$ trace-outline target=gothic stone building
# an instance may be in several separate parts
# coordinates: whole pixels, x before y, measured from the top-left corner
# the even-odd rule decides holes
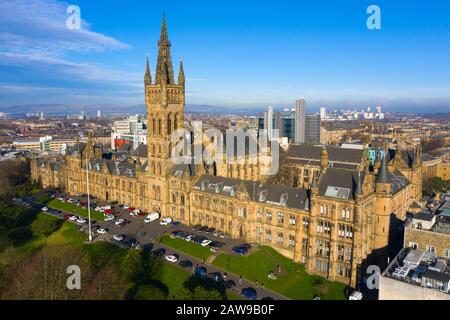
[[[166,25],[163,21],[158,50],[156,73],[153,79],[147,62],[144,80],[148,129],[147,146],[140,146],[135,150],[125,149],[106,155],[90,134],[87,143],[78,143],[67,151],[67,155],[51,158],[33,159],[31,163],[32,179],[42,182],[43,187],[64,190],[71,194],[87,193],[86,177],[88,168],[90,194],[102,200],[127,204],[146,212],[160,212],[162,216],[170,216],[186,224],[199,224],[209,226],[251,242],[270,246],[286,256],[305,265],[308,272],[357,286],[365,264],[375,261],[385,265],[395,230],[395,221],[404,219],[409,205],[420,197],[421,158],[418,150],[389,150],[371,166],[363,150],[351,150],[333,147],[292,146],[288,153],[286,166],[292,173],[292,181],[284,185],[275,185],[260,181],[253,175],[245,175],[228,172],[225,166],[215,172],[203,165],[186,164],[174,165],[170,158],[172,131],[183,127],[183,117],[185,101],[185,78],[181,62],[176,82],[174,74]]]

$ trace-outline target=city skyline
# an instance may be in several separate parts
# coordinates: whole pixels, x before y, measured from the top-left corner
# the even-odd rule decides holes
[[[381,8],[382,30],[368,30],[366,24],[369,2],[338,4],[328,1],[316,5],[288,2],[282,8],[260,3],[255,12],[255,3],[206,4],[202,2],[191,4],[176,2],[167,3],[156,1],[127,7],[127,15],[123,15],[123,5],[114,3],[78,1],[82,19],[81,30],[69,30],[66,26],[68,3],[50,0],[35,0],[30,2],[16,1],[1,4],[0,67],[0,109],[12,105],[35,103],[52,104],[107,104],[130,105],[142,104],[143,78],[146,54],[153,61],[156,55],[156,46],[153,40],[159,33],[158,23],[164,11],[171,26],[169,38],[175,44],[172,48],[175,66],[183,57],[186,74],[186,98],[188,104],[205,104],[230,107],[262,107],[271,104],[275,106],[293,104],[298,97],[304,96],[308,107],[316,108],[359,107],[381,105],[387,111],[445,112],[450,104],[449,83],[442,75],[450,71],[450,65],[444,57],[450,53],[448,38],[450,27],[442,7],[426,8],[418,4],[401,1],[394,4],[383,1],[376,1]],[[113,26],[110,21],[121,21]]]

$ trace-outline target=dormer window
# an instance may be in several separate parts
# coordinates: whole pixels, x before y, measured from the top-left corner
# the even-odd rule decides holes
[[[286,193],[284,194],[282,194],[280,198],[280,204],[284,206],[287,204],[288,196],[288,194]]]
[[[265,202],[267,198],[267,190],[263,190],[265,191],[261,191],[259,195],[259,201],[261,202]]]

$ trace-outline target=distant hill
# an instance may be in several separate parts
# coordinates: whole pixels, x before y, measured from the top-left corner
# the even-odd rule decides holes
[[[125,106],[127,105],[103,104],[81,105],[47,104],[27,104],[25,105],[16,105],[5,107],[1,107],[0,111],[16,115],[31,113],[36,113],[43,112],[48,115],[56,115],[60,116],[74,114],[78,114],[82,111],[84,111],[86,115],[94,115],[100,109],[103,115],[120,114],[145,114],[145,104]],[[195,104],[187,104],[185,108],[185,112],[192,113],[217,114],[257,114],[265,109],[265,107],[244,107],[240,108],[236,107],[229,107]]]

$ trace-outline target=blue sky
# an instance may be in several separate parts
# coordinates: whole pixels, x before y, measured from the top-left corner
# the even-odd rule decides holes
[[[165,11],[172,48],[172,59],[177,73],[179,60],[183,59],[187,83],[187,103],[240,107],[291,104],[297,97],[304,97],[310,107],[325,106],[331,108],[345,106],[361,106],[379,104],[393,110],[450,111],[450,3],[446,1],[384,1],[380,0],[308,1],[173,0],[117,1],[96,0],[65,2],[50,0],[0,0],[0,107],[17,104],[40,103],[84,104],[119,104],[130,105],[143,103],[143,73],[147,53],[154,71],[162,12]],[[66,28],[66,8],[70,3],[81,7],[82,30],[70,30]],[[367,8],[371,4],[377,4],[381,9],[382,30],[370,30],[366,28]]]

